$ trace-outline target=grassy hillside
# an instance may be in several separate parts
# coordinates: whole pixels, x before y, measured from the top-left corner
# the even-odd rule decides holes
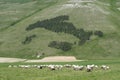
[[[118,0],[92,0],[88,2],[85,2],[88,0],[35,0],[19,0],[21,1],[15,0],[0,0],[0,56],[9,57],[30,58],[36,58],[37,54],[42,55],[41,57],[55,55],[71,55],[75,56],[80,59],[116,59],[120,58],[120,48],[119,50],[120,44],[120,14],[120,1]],[[40,28],[38,28],[28,31],[26,31],[26,29],[29,25],[34,24],[38,21],[41,21],[54,18],[59,16],[64,15],[65,15],[69,16],[69,20],[65,21],[66,22],[72,23],[75,27],[77,29],[84,29],[86,32],[91,31],[102,31],[103,33],[103,37],[99,37],[94,35],[90,36],[90,40],[88,40],[82,45],[78,45],[78,44],[81,39],[80,39],[75,36],[74,35],[63,32],[59,32],[57,33],[48,29],[44,28],[41,28],[45,26],[40,26]],[[64,50],[48,47],[49,43],[53,41],[64,42],[68,42],[73,44],[72,49],[68,51],[62,51]],[[37,36],[31,39],[29,44],[22,44],[22,42],[32,35],[36,35]]]

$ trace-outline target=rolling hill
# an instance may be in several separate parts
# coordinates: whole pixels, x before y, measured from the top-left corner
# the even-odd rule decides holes
[[[118,0],[0,0],[0,56],[3,57],[7,57],[28,58],[41,58],[47,56],[56,56],[63,55],[74,56],[78,58],[79,59],[119,59],[120,57],[120,48],[119,50],[120,44],[120,1]]]

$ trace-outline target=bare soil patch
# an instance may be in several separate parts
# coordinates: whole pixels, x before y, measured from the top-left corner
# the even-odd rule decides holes
[[[77,61],[81,61],[83,60],[78,60],[73,56],[53,56],[49,57],[46,57],[42,59],[38,60],[28,60],[25,62],[72,62]]]

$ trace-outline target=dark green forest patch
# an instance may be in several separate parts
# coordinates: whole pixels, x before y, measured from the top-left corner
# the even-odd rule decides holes
[[[48,47],[50,47],[63,50],[64,51],[66,51],[71,50],[72,46],[72,44],[67,42],[63,42],[53,41],[49,43]]]
[[[66,22],[69,20],[69,16],[65,15],[61,15],[63,16],[59,16],[51,19],[47,19],[42,21],[37,21],[36,23],[32,24],[29,25],[26,29],[26,31],[28,31],[38,28],[43,28],[57,33],[62,32],[73,35],[78,38],[80,39],[79,44],[79,45],[83,45],[87,40],[90,40],[90,38],[93,34],[93,31],[86,31],[83,29],[76,29],[76,27],[70,22]],[[103,35],[103,32],[101,31],[95,31],[95,33],[94,34],[100,37],[104,36]]]

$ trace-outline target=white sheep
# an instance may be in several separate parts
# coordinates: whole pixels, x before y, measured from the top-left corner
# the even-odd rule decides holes
[[[69,68],[73,67],[69,64],[65,64],[64,67]]]
[[[43,69],[43,66],[41,65],[36,67],[39,69]]]
[[[103,66],[102,64],[101,69],[106,70],[107,70],[111,67],[104,65]]]
[[[74,65],[72,65],[73,69],[76,70],[83,70],[84,66]]]
[[[56,69],[60,70],[64,67],[61,65],[55,65],[55,67]]]
[[[93,66],[89,65],[86,66],[87,72],[91,72],[93,70]]]
[[[54,65],[50,65],[47,67],[51,70],[56,70],[55,66]]]

